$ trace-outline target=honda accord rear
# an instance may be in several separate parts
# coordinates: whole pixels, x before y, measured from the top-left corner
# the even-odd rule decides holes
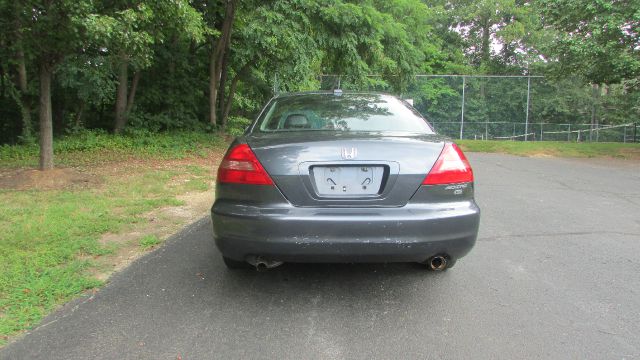
[[[434,132],[429,123],[406,102],[390,95],[362,93],[313,93],[283,94],[273,98],[246,132],[232,143],[218,169],[215,201],[212,208],[213,231],[215,242],[229,269],[252,265],[261,270],[277,266],[285,262],[414,262],[426,264],[431,270],[445,270],[468,253],[476,242],[480,211],[474,200],[473,172],[466,157],[457,145]]]

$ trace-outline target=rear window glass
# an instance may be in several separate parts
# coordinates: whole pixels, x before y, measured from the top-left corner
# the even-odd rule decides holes
[[[432,134],[433,130],[425,119],[403,102],[392,96],[371,94],[344,94],[339,96],[331,94],[308,94],[288,96],[275,99],[267,107],[258,121],[257,128],[262,132],[299,131],[343,131],[366,132],[404,132]]]

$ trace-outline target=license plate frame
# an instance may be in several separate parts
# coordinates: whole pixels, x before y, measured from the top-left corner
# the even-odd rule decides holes
[[[310,168],[311,178],[318,196],[325,197],[362,197],[375,196],[380,194],[384,176],[384,166],[380,165],[362,164],[353,164],[351,165],[317,165]]]

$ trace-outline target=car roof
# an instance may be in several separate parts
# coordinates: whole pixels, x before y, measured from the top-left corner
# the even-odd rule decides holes
[[[319,95],[333,95],[335,90],[323,90],[317,91],[310,91],[294,92],[282,93],[278,94],[273,98],[282,98],[298,96]],[[343,90],[341,94],[344,95],[369,95],[382,96],[393,97],[398,98],[395,96],[390,94],[378,92],[349,91],[345,91]]]

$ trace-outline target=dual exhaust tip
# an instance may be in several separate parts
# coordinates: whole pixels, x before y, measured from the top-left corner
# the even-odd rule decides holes
[[[449,262],[446,256],[440,255],[436,255],[427,260],[426,264],[429,269],[433,271],[441,271],[445,270],[449,266]],[[279,266],[284,263],[281,261],[270,260],[260,257],[256,257],[252,265],[254,265],[257,271],[262,272],[268,271],[268,270]]]

